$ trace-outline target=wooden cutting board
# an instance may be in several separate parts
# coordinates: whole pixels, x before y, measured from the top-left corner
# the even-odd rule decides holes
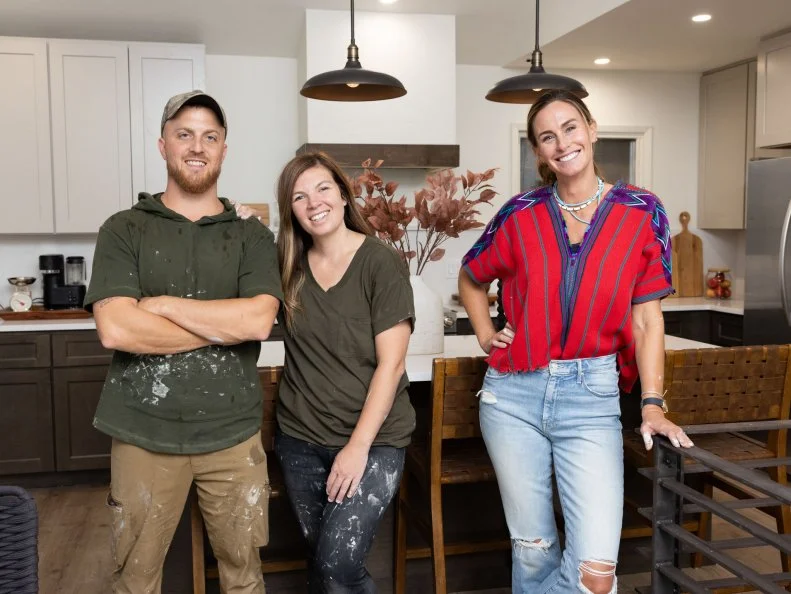
[[[82,309],[46,310],[39,306],[33,306],[30,311],[22,312],[17,312],[7,309],[0,309],[0,319],[10,321],[43,320],[83,319],[91,318],[92,314]]]
[[[672,281],[678,297],[698,297],[704,295],[702,242],[700,237],[688,231],[690,216],[688,212],[684,211],[678,216],[683,230],[672,237]]]

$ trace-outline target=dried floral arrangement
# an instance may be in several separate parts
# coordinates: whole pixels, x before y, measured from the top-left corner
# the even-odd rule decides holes
[[[441,246],[450,238],[456,238],[465,230],[482,227],[486,224],[475,219],[480,213],[476,208],[481,204],[489,204],[497,194],[488,182],[495,176],[496,168],[488,169],[481,173],[468,172],[457,177],[451,169],[443,169],[426,176],[426,186],[415,192],[415,206],[407,206],[405,194],[396,199],[397,182],[384,182],[378,171],[382,164],[382,159],[373,164],[369,159],[362,163],[363,173],[352,180],[355,196],[361,203],[361,212],[376,232],[378,237],[396,249],[401,255],[412,273],[412,263],[415,259],[415,274],[421,274],[427,263],[440,260],[446,252]],[[414,248],[411,242],[407,227],[417,219]]]

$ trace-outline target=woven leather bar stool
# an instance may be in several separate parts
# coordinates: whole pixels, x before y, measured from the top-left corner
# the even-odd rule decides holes
[[[29,493],[19,487],[0,486],[0,594],[38,594],[38,520],[36,504]]]
[[[427,438],[416,434],[407,450],[405,468],[396,505],[396,531],[394,581],[394,594],[415,591],[406,587],[406,559],[432,557],[435,594],[443,594],[447,591],[445,557],[449,555],[511,549],[510,539],[506,537],[483,541],[446,543],[443,526],[442,489],[444,485],[495,481],[495,474],[480,433],[477,392],[480,390],[487,367],[484,357],[434,359],[433,363],[429,434]],[[427,542],[431,543],[429,548],[407,547],[407,522],[414,522]],[[409,496],[412,489],[419,489],[426,493],[430,502],[428,513],[412,504]]]
[[[791,349],[789,345],[773,345],[709,349],[666,351],[664,388],[669,409],[668,418],[680,426],[766,420],[788,420],[791,407]],[[695,445],[732,462],[778,458],[787,456],[787,430],[770,431],[765,442],[741,433],[698,434],[694,436]],[[626,428],[624,433],[625,461],[638,469],[653,466],[653,454],[645,451],[642,439],[632,428]],[[715,474],[703,474],[704,493],[710,497],[715,486],[737,498],[748,498],[752,496],[733,483]],[[775,518],[779,534],[788,534],[791,529],[791,511],[787,505],[760,508]],[[781,484],[788,484],[786,466],[767,468],[772,479]],[[711,521],[711,513],[701,513],[698,527],[698,536],[706,539]],[[789,572],[789,555],[781,554],[783,572]],[[699,565],[703,558],[697,554],[694,564]]]

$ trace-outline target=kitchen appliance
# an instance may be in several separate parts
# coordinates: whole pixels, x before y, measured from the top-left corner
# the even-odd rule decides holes
[[[747,187],[746,257],[745,302],[743,333],[745,345],[791,343],[791,157],[753,161],[748,164]]]
[[[77,256],[68,257],[65,262],[63,255],[55,254],[39,255],[39,266],[43,281],[43,296],[45,309],[58,309],[81,308],[83,303],[86,291],[85,282],[85,265],[84,258]]]
[[[30,285],[34,283],[36,279],[35,277],[10,277],[7,281],[15,287],[11,297],[9,308],[16,312],[22,312],[30,310],[32,306],[32,297]]]

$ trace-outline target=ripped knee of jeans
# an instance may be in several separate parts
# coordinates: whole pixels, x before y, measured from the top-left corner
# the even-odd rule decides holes
[[[486,404],[497,404],[497,399],[494,393],[490,391],[482,389],[478,391],[476,395],[479,399],[481,403]]]
[[[617,591],[617,580],[615,576],[616,569],[616,565],[613,561],[590,560],[581,562],[579,566],[580,575],[579,590],[585,594],[615,594]]]
[[[533,539],[526,539],[512,538],[512,546],[518,550],[520,549],[524,551],[534,551],[547,552],[552,546],[553,542],[549,540],[541,538]]]

